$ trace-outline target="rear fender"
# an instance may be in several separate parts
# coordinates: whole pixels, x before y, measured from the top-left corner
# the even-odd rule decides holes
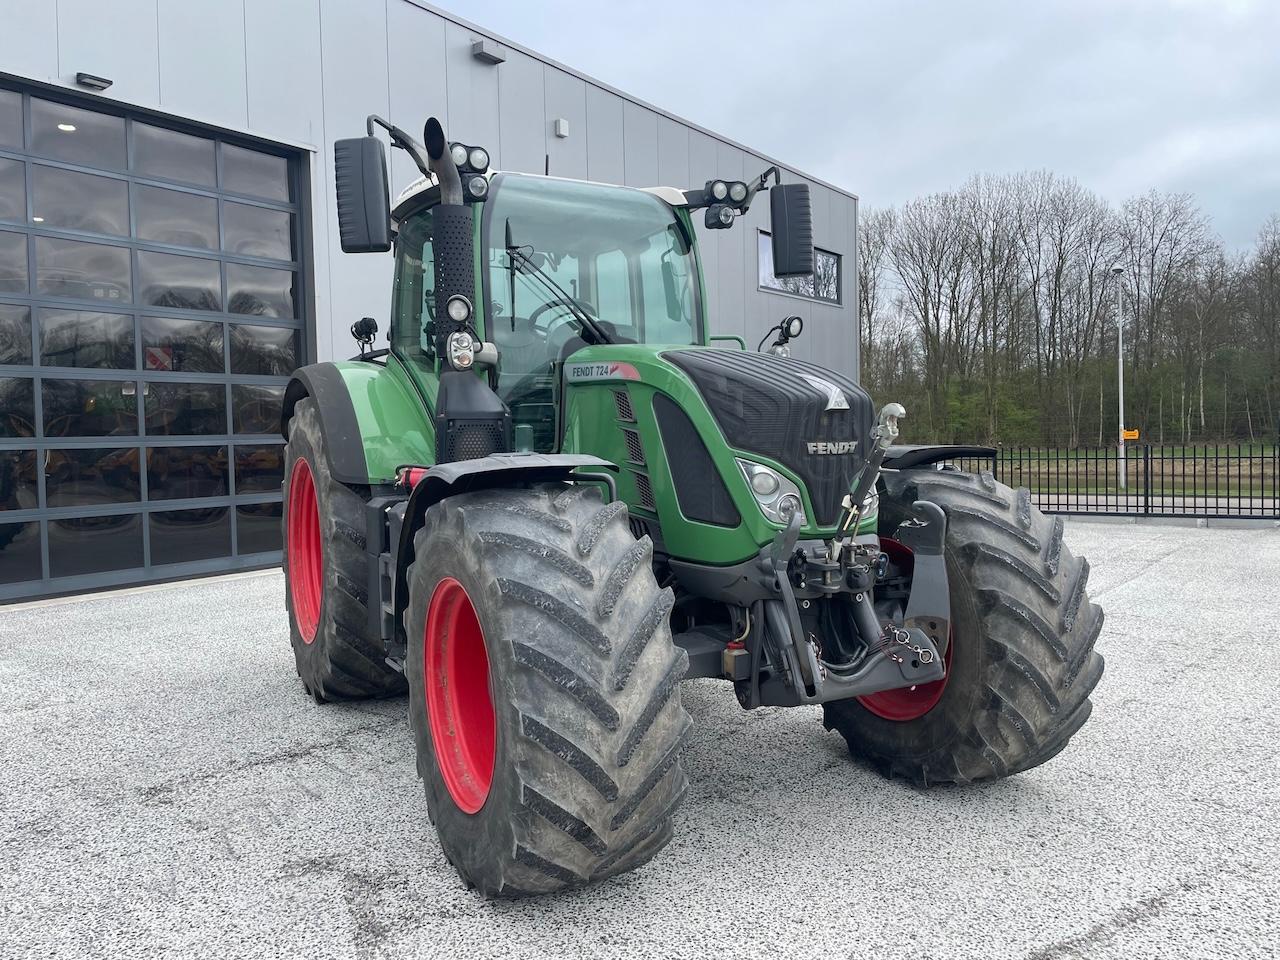
[[[433,464],[435,457],[435,432],[430,412],[398,364],[384,365],[350,361],[320,363],[297,369],[286,389],[281,412],[281,433],[286,439],[296,403],[307,396],[314,399],[319,409],[324,447],[333,477],[343,483],[359,485],[389,484],[394,481],[396,468],[404,463]]]

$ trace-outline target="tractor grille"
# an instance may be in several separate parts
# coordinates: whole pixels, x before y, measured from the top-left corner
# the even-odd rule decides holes
[[[614,391],[614,395],[617,412],[617,418],[619,421],[632,423],[636,422],[634,411],[629,394],[625,391]]]
[[[645,465],[645,460],[643,446],[638,432],[630,429],[622,429],[627,448],[627,453],[629,462],[639,465]]]
[[[733,528],[741,524],[741,516],[706,446],[692,421],[677,404],[664,395],[656,394],[653,404],[681,512],[689,519],[714,525]]]
[[[662,354],[692,379],[731,447],[777,459],[797,474],[808,490],[817,524],[831,526],[838,520],[842,500],[867,459],[875,414],[870,396],[848,377],[810,363],[768,355],[709,349],[686,349]],[[849,409],[828,409],[831,399],[827,391],[805,376],[832,384],[844,395]],[[852,442],[851,451],[838,454],[810,452],[815,447]],[[664,441],[674,462],[679,462],[677,449],[673,450],[664,430]]]
[[[650,481],[648,475],[643,473],[635,472],[634,474],[639,500],[639,506],[652,511],[656,512],[656,502],[654,498]]]

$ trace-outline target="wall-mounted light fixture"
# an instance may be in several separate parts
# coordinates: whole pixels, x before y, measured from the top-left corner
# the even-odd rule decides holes
[[[112,86],[113,82],[111,79],[104,78],[81,72],[76,73],[76,84],[95,90],[103,91]]]
[[[554,133],[557,138],[568,138],[569,134],[569,123],[567,119],[563,118],[557,118],[554,122]]]
[[[505,62],[506,56],[506,49],[492,40],[484,39],[472,40],[471,51],[473,57],[481,62],[492,65],[496,65]]]

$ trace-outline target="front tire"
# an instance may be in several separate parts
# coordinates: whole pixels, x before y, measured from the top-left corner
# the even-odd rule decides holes
[[[406,691],[404,677],[386,664],[384,656],[368,637],[368,608],[364,513],[367,494],[331,477],[316,401],[305,397],[295,408],[285,449],[285,471],[283,525],[283,563],[291,637],[298,673],[307,692],[318,702],[398,695]]]
[[[1033,506],[1026,488],[1014,491],[986,473],[908,471],[887,478],[881,510],[881,536],[890,536],[918,499],[936,503],[948,517],[945,553],[951,596],[952,631],[946,679],[933,684],[825,705],[824,725],[844,735],[851,754],[886,774],[922,785],[971,782],[1012,775],[1044,763],[1062,750],[1091,714],[1089,695],[1103,674],[1103,658],[1093,649],[1103,623],[1103,611],[1087,598],[1088,563],[1063,546],[1063,520],[1046,516]]]
[[[415,560],[408,571],[410,598],[406,619],[410,713],[428,807],[445,854],[466,883],[488,897],[514,897],[555,891],[630,870],[648,860],[671,839],[671,815],[688,788],[678,757],[690,723],[677,691],[688,657],[672,643],[668,621],[673,595],[657,588],[651,569],[652,543],[631,537],[622,503],[603,504],[594,488],[545,483],[530,489],[481,491],[448,498],[430,508],[415,538]]]

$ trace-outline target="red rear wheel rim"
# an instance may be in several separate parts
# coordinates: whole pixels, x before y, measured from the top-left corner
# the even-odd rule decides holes
[[[423,668],[427,711],[436,757],[446,786],[455,804],[466,813],[475,814],[484,805],[491,787],[495,762],[496,722],[489,684],[489,665],[483,632],[468,593],[456,579],[446,577],[437,585],[430,602],[425,625]]]
[[[322,540],[314,478],[308,462],[300,457],[295,463],[291,474],[288,508],[288,544],[289,579],[295,622],[305,644],[312,644],[317,631],[324,573]]]
[[[856,698],[859,702],[874,715],[890,721],[907,722],[922,717],[935,707],[942,697],[950,674],[955,642],[953,631],[945,655],[946,677],[930,683],[884,691]],[[910,573],[914,565],[913,552],[896,540],[882,539],[881,546],[892,562],[902,568],[905,573]]]

